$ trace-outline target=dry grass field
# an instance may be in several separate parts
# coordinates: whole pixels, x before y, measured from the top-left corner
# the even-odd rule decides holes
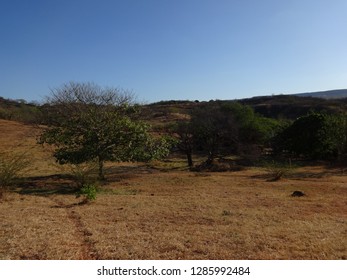
[[[24,178],[0,200],[0,259],[334,259],[347,259],[347,176],[337,169],[329,169],[319,166],[297,168],[288,178],[274,182],[266,181],[264,169],[250,168],[234,172],[194,173],[183,169],[184,161],[177,159],[163,163],[141,164],[120,164],[110,165],[107,183],[101,187],[97,200],[89,204],[79,205],[79,200],[71,190],[71,181],[55,167],[48,151],[35,144],[36,129],[13,122],[0,120],[0,146],[2,150],[27,151],[31,158],[32,163]],[[291,197],[292,191],[301,190],[307,195],[301,197]]]

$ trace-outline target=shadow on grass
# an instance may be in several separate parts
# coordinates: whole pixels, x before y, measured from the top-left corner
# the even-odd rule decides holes
[[[126,174],[130,173],[135,175],[140,174],[150,174],[151,172],[151,168],[146,165],[134,165],[136,166],[129,165],[126,165],[122,166],[111,166],[106,168],[106,173],[116,175]]]
[[[51,208],[62,209],[66,209],[73,208],[79,206],[90,204],[91,203],[86,200],[82,200],[82,201],[70,204],[64,204],[60,202],[57,202],[58,204],[59,205],[51,206]]]
[[[28,195],[47,196],[59,194],[60,195],[76,195],[79,189],[75,181],[74,180],[73,176],[66,174],[52,174],[54,175],[28,177],[20,178],[13,186],[9,188],[9,191],[15,192],[24,195]],[[111,167],[107,168],[106,173],[106,177],[105,181],[98,183],[102,185],[113,182],[118,182],[146,174],[152,174],[158,172],[145,164],[140,166],[119,166]]]
[[[56,194],[68,195],[75,194],[77,190],[77,188],[74,183],[71,176],[60,174],[56,174],[54,175],[41,176],[33,177],[28,177],[22,178],[16,185],[11,188],[13,191],[23,195],[33,195],[46,196]]]
[[[105,171],[106,175],[105,183],[118,182],[122,181],[123,180],[127,180],[138,177],[138,176],[149,175],[158,172],[158,171],[151,167],[147,165],[139,165],[137,166],[113,166],[107,167]]]
[[[288,178],[295,179],[319,179],[334,176],[346,176],[347,174],[347,173],[335,168],[331,169],[329,168],[325,169],[325,170],[317,172],[303,171],[298,171],[294,172],[288,176]]]
[[[347,176],[347,172],[342,169],[338,168],[335,168],[325,167],[321,170],[317,171],[312,170],[312,171],[308,170],[309,167],[306,167],[306,170],[296,170],[296,168],[294,168],[284,175],[283,178],[295,180],[301,180],[318,179],[327,178],[333,176]],[[256,179],[263,179],[269,181],[277,181],[275,180],[270,180],[274,177],[269,173],[265,169],[264,172],[265,173],[252,176],[251,177],[251,178]]]
[[[185,161],[179,160],[165,159],[165,160],[143,163],[138,163],[134,165],[132,164],[128,165],[116,166],[111,166],[106,168],[106,174],[114,177],[119,176],[120,178],[124,177],[124,176],[128,178],[132,176],[135,177],[141,175],[151,174],[155,174],[159,172],[182,171],[188,171],[189,169]]]

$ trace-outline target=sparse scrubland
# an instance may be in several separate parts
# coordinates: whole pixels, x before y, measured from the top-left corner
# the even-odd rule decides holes
[[[47,104],[37,107],[32,104],[29,110],[24,103],[15,110],[11,106],[16,103],[4,103],[3,115],[7,118],[0,121],[0,259],[247,259],[347,259],[347,176],[346,171],[347,145],[347,123],[344,107],[331,113],[324,111],[312,111],[296,119],[264,116],[255,112],[256,106],[246,106],[239,102],[212,101],[208,102],[166,102],[141,106],[130,103],[131,96],[111,89],[102,89],[96,85],[70,83],[55,91]],[[21,122],[28,114],[32,117],[29,124]]]
[[[107,164],[107,180],[99,188],[97,200],[88,204],[79,204],[82,198],[76,198],[73,178],[55,166],[49,147],[36,146],[37,129],[16,122],[0,120],[1,146],[4,150],[19,151],[31,151],[31,166],[24,177],[11,187],[0,202],[0,259],[347,259],[347,178],[340,168],[328,168],[319,165],[295,168],[285,179],[269,182],[267,170],[257,167],[248,167],[240,171],[228,172],[189,172],[186,167],[186,159],[177,157],[169,159],[164,162]],[[292,192],[298,190],[305,192],[304,197],[291,197]]]

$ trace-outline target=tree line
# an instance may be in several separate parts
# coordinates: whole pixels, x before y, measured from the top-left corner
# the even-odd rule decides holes
[[[265,153],[275,158],[285,159],[292,158],[312,160],[323,160],[342,161],[346,159],[347,149],[347,118],[345,113],[328,113],[312,111],[294,120],[267,118],[255,113],[250,106],[231,101],[219,103],[217,102],[213,105],[209,104],[192,111],[190,120],[179,122],[172,126],[171,131],[177,140],[177,147],[186,155],[188,166],[193,167],[193,154],[199,153],[206,156],[205,166],[211,165],[215,158],[231,155],[239,155],[247,158],[260,159]]]
[[[39,107],[39,123],[42,131],[38,140],[39,144],[53,146],[53,156],[60,165],[71,164],[77,166],[90,163],[97,164],[98,180],[103,181],[105,177],[105,163],[109,161],[114,162],[137,161],[147,162],[154,159],[163,159],[175,150],[185,154],[188,167],[212,167],[217,160],[236,155],[251,164],[265,156],[274,158],[293,159],[326,160],[344,162],[347,158],[347,117],[346,112],[332,114],[312,111],[294,120],[268,118],[254,112],[253,108],[235,101],[222,102],[218,101],[201,103],[189,110],[189,116],[168,126],[160,133],[154,133],[141,112],[142,106],[137,104],[131,92],[116,88],[103,88],[93,83],[76,83],[72,82],[53,90],[43,105]],[[0,157],[1,169],[6,176],[13,173],[11,168],[18,165],[15,157],[12,165],[5,157]],[[81,182],[80,189],[95,197],[93,186]],[[204,159],[202,163],[194,161],[197,155]],[[7,183],[1,179],[0,187]],[[82,174],[77,167],[77,174]]]
[[[60,164],[72,163],[78,164],[95,160],[98,164],[98,172],[100,180],[104,178],[104,164],[108,161],[145,161],[164,158],[175,149],[185,154],[189,168],[195,165],[194,154],[205,157],[204,164],[208,166],[213,164],[217,158],[233,155],[256,160],[265,154],[278,157],[335,160],[342,160],[346,158],[347,144],[347,125],[345,113],[333,114],[317,112],[311,112],[294,120],[288,120],[268,118],[254,112],[253,108],[235,101],[212,102],[200,103],[191,110],[188,118],[177,122],[166,128],[162,136],[152,134],[150,125],[142,119],[140,112],[142,107],[136,103],[132,92],[115,88],[103,88],[93,83],[76,83],[72,82],[53,90],[40,109],[40,123],[45,125],[38,142],[42,144],[48,144],[54,147],[54,156]]]
[[[92,83],[69,83],[60,88],[53,90],[42,111],[43,118],[47,126],[41,135],[39,142],[55,146],[54,156],[59,163],[80,163],[96,159],[99,165],[99,177],[104,178],[103,166],[106,161],[145,161],[162,158],[168,155],[173,149],[177,149],[186,155],[188,167],[194,166],[193,155],[198,154],[205,157],[204,164],[208,166],[214,163],[215,159],[232,155],[256,159],[264,155],[264,151],[273,156],[304,158],[308,159],[341,160],[346,156],[346,147],[347,127],[345,114],[334,114],[311,112],[292,121],[280,119],[268,118],[254,112],[253,108],[235,101],[225,102],[208,102],[195,107],[191,111],[188,119],[177,122],[166,129],[165,136],[153,136],[147,123],[141,120],[141,107],[135,103],[133,95],[127,91],[113,88],[102,88]]]

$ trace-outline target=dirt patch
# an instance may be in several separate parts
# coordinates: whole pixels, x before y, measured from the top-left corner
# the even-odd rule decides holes
[[[78,259],[83,260],[96,260],[100,259],[98,252],[94,246],[94,242],[91,237],[93,235],[84,225],[81,216],[73,209],[84,204],[79,203],[69,204],[70,205],[65,205],[62,200],[55,198],[51,199],[56,203],[56,208],[61,208],[66,210],[66,214],[68,221],[72,223],[75,227],[75,231],[74,235],[76,239],[80,244],[79,248],[80,254]]]

